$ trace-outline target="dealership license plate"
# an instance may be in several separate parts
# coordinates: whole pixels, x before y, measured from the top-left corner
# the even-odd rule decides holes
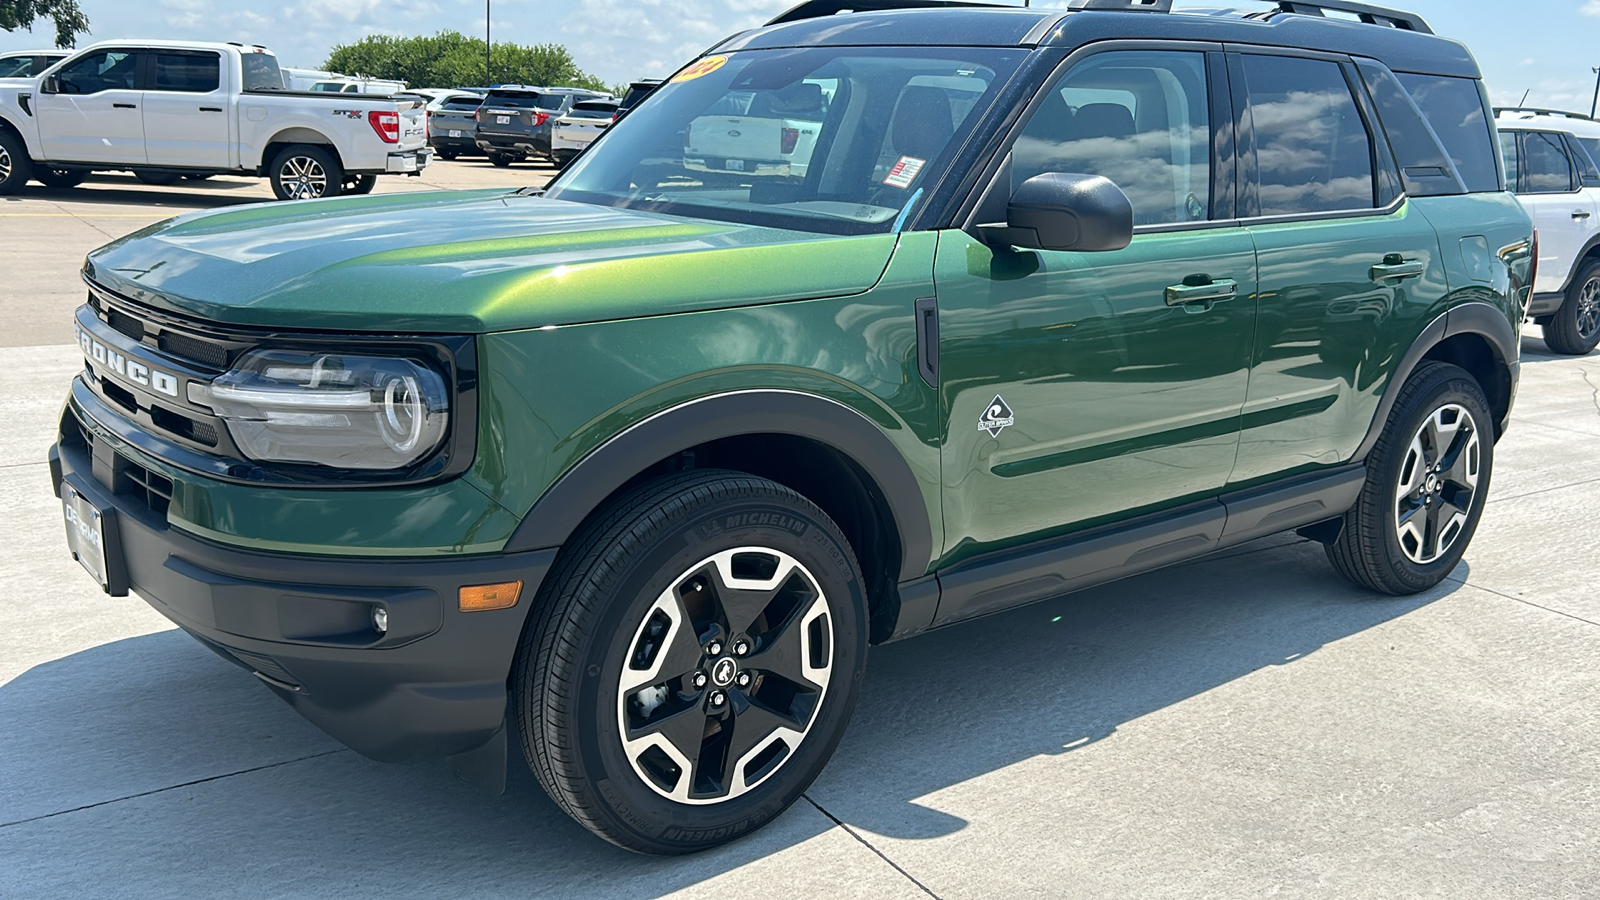
[[[510,116],[496,116],[496,120],[497,124],[509,124]]]
[[[737,171],[741,172],[745,170],[745,161],[741,159],[728,159],[726,162],[726,168],[730,171]]]
[[[452,138],[461,138],[461,131],[453,129],[448,131],[448,136]]]
[[[110,591],[106,547],[106,519],[104,514],[72,487],[70,483],[62,482],[62,500],[67,536],[68,546],[73,556],[106,591]]]

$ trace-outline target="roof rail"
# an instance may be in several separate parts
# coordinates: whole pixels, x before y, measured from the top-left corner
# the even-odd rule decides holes
[[[1386,25],[1399,29],[1428,34],[1435,33],[1419,15],[1348,0],[1279,0],[1276,12],[1323,16],[1325,10],[1353,14],[1363,23]]]
[[[796,6],[780,14],[766,23],[768,26],[835,15],[844,12],[872,12],[905,9],[995,7],[1002,5],[962,0],[806,0]]]
[[[1494,107],[1494,112],[1497,116],[1502,113],[1530,113],[1556,116],[1589,121],[1595,121],[1594,117],[1581,113],[1554,109],[1518,106],[1520,107]]]
[[[1069,0],[1067,7],[1070,10],[1143,11],[1168,13],[1172,11],[1172,0]]]

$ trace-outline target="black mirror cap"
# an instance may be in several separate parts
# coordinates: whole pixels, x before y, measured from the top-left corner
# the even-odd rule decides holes
[[[1012,245],[1031,249],[1090,252],[1118,250],[1128,247],[1133,235],[1133,212],[1130,200],[1116,184],[1104,176],[1061,173],[1045,173],[1029,178],[1019,185],[1010,199],[1005,234],[996,235]]]
[[[41,84],[40,91],[46,94],[56,94],[60,93],[60,84],[58,75],[51,74],[43,77]]]

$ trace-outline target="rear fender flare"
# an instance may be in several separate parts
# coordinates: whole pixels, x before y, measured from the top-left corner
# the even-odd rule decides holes
[[[1388,420],[1400,391],[1413,372],[1431,349],[1449,338],[1463,334],[1475,334],[1485,339],[1495,354],[1500,365],[1509,371],[1512,380],[1513,394],[1520,355],[1520,338],[1504,311],[1488,303],[1470,302],[1453,308],[1435,318],[1420,334],[1405,353],[1385,389],[1373,420],[1365,437],[1353,456],[1353,461],[1363,461],[1375,445]],[[1503,434],[1507,421],[1496,422],[1496,438]]]
[[[932,531],[921,487],[906,460],[881,427],[861,413],[841,403],[815,395],[786,390],[750,390],[710,396],[664,410],[624,430],[588,454],[555,482],[528,512],[506,545],[505,552],[559,547],[597,507],[633,477],[663,459],[707,442],[741,435],[778,434],[800,436],[824,443],[855,462],[885,497],[901,547],[900,580],[916,578],[926,573],[932,557]]]

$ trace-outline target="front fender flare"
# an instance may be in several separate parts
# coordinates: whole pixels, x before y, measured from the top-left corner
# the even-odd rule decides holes
[[[1504,311],[1488,303],[1470,302],[1453,308],[1436,317],[1419,335],[1405,353],[1385,389],[1367,434],[1353,456],[1354,461],[1364,460],[1377,442],[1390,415],[1399,392],[1412,373],[1431,349],[1448,338],[1463,334],[1475,334],[1486,339],[1501,365],[1508,369],[1514,394],[1520,355],[1520,338]],[[1496,438],[1505,431],[1507,421],[1497,422]],[[1509,403],[1506,416],[1509,420]]]
[[[624,430],[584,457],[556,481],[528,512],[507,543],[505,552],[560,547],[607,497],[639,473],[660,460],[709,441],[751,434],[783,434],[804,437],[824,443],[856,462],[882,493],[893,516],[901,547],[900,581],[924,575],[932,558],[932,529],[920,484],[898,448],[878,425],[861,413],[837,401],[810,394],[784,390],[750,390],[705,397],[662,411]]]

